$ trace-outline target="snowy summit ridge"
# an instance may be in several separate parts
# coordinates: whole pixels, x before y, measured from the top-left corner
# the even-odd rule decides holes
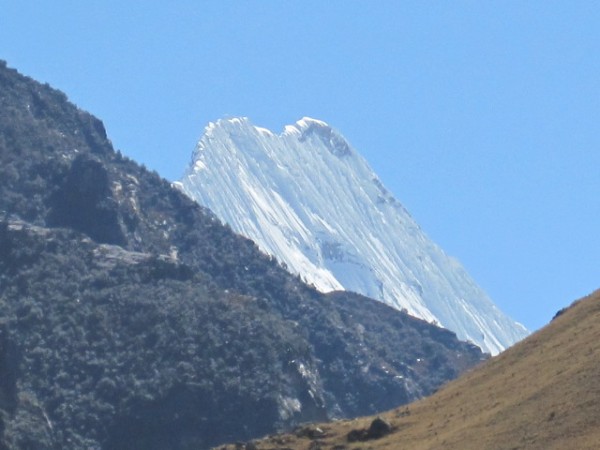
[[[178,185],[189,196],[210,209],[235,231],[253,240],[265,252],[273,255],[321,291],[351,290],[376,299],[452,330],[463,340],[469,340],[494,355],[529,334],[527,330],[501,312],[475,283],[456,260],[449,257],[427,237],[403,207],[386,189],[367,163],[337,131],[324,122],[305,117],[278,134],[253,125],[247,118],[223,119],[208,125],[194,152],[191,164]]]

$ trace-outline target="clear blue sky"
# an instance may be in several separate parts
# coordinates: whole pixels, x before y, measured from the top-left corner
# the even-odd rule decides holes
[[[0,58],[21,72],[63,90],[75,104],[103,119],[115,147],[170,180],[179,178],[206,123],[224,116],[249,116],[255,124],[277,131],[305,115],[325,120],[340,131],[369,162],[385,184],[440,246],[457,258],[503,310],[533,330],[547,323],[559,308],[600,287],[600,3],[593,1],[399,1],[315,0],[123,1],[0,0]]]

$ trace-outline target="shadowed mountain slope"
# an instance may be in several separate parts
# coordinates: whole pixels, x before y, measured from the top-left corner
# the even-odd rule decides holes
[[[371,414],[426,395],[486,357],[473,345],[458,341],[454,334],[352,293],[321,294],[284,270],[274,259],[261,253],[253,242],[238,235],[163,179],[114,151],[101,122],[68,102],[64,94],[23,76],[0,62],[0,446],[18,449],[131,449],[200,448],[286,429],[302,422]]]
[[[531,449],[597,449],[600,441],[600,347],[600,290],[561,312],[548,326],[494,358],[449,384],[431,397],[381,415],[391,426],[390,434],[367,442],[351,441],[367,436],[373,417],[327,424],[290,435],[273,437],[259,443],[259,449],[290,448],[351,449],[355,448],[428,450]]]

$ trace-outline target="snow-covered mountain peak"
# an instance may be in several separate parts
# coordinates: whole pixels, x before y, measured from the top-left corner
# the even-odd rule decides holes
[[[283,132],[277,135],[270,130],[255,125],[246,117],[232,117],[234,118],[220,119],[215,122],[210,122],[205,128],[204,137],[211,138],[220,133],[229,133],[233,135],[242,133],[250,135],[257,134],[264,138],[289,139],[296,139],[301,142],[313,140],[319,140],[334,156],[348,156],[354,153],[351,147],[343,136],[325,122],[320,120],[309,117],[304,117],[296,122],[292,125],[286,125]],[[195,153],[194,160],[197,153],[202,150],[205,146],[200,146]]]
[[[349,144],[344,137],[331,127],[326,122],[308,117],[303,117],[293,126],[286,126],[284,134],[296,135],[301,142],[312,139],[319,139],[331,153],[339,157],[351,155],[353,152]]]
[[[311,126],[330,127],[327,123],[321,120],[312,118],[307,116],[306,115],[295,123],[301,128],[307,128]]]
[[[295,122],[293,125],[286,125],[284,128],[284,135],[291,135],[300,136],[305,133],[312,129],[317,128],[329,129],[331,128],[326,122],[306,116]]]
[[[208,125],[194,152],[192,163],[178,184],[183,191],[213,212],[236,231],[254,240],[262,250],[275,256],[293,272],[299,274],[322,291],[345,289],[358,292],[455,331],[461,339],[473,341],[487,351],[497,353],[526,335],[527,331],[502,313],[468,275],[461,265],[430,241],[404,208],[383,185],[366,161],[350,145],[341,134],[324,122],[305,117],[278,134],[254,125],[246,118],[223,119]]]

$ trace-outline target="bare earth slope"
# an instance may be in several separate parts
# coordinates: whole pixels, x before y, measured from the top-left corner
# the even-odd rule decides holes
[[[368,429],[374,417],[323,425],[305,429],[293,435],[273,437],[259,443],[257,448],[323,448],[352,449],[356,448],[419,449],[515,449],[598,449],[600,440],[600,346],[600,290],[575,304],[540,331],[447,386],[431,397],[387,413],[381,416],[391,424],[392,432],[381,438],[349,443],[348,434],[354,430]],[[354,431],[354,436],[361,436],[360,431]],[[314,436],[311,443],[307,435]]]

